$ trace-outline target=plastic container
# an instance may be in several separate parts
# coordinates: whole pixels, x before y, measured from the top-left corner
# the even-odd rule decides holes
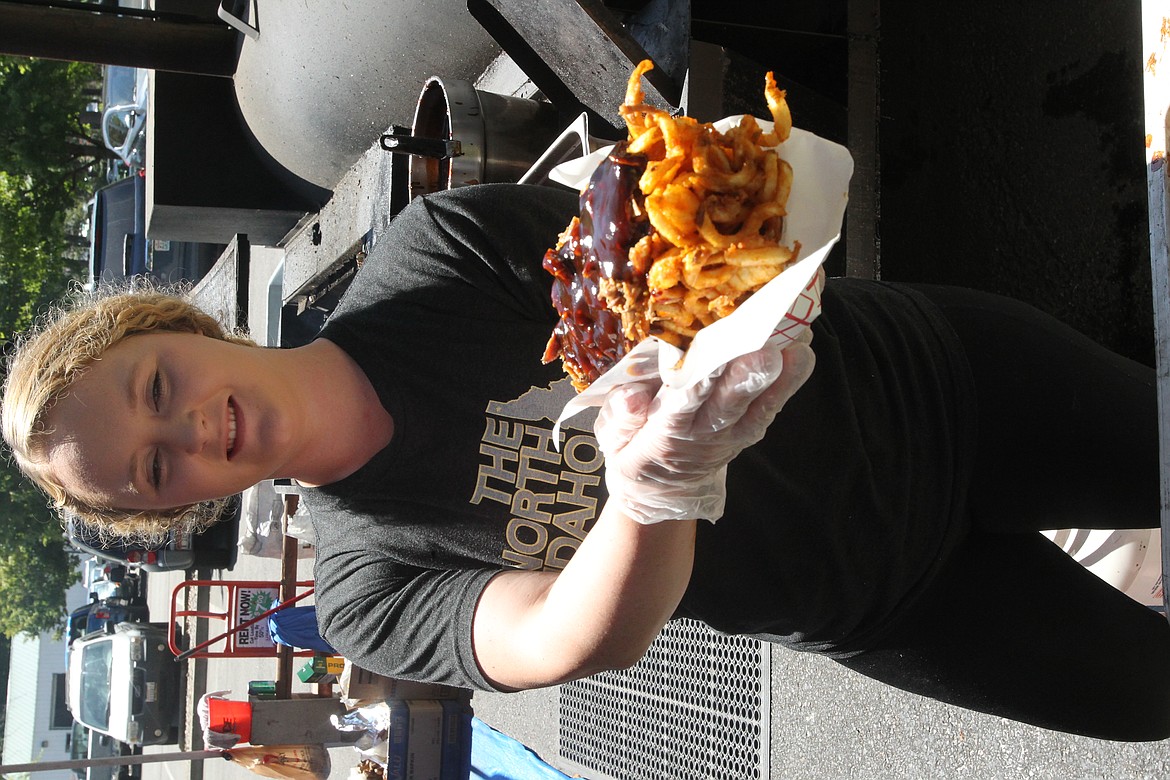
[[[239,742],[250,743],[252,720],[252,706],[250,702],[215,698],[208,698],[208,706],[209,720],[207,727],[210,731],[222,733],[233,733],[239,735]]]
[[[1161,551],[1161,529],[1062,529],[1042,532],[1063,550],[1093,573],[1140,603],[1159,611],[1163,610]]]
[[[261,681],[251,681],[249,684],[249,689],[248,693],[250,698],[270,700],[276,698],[276,685],[275,681],[267,680]]]

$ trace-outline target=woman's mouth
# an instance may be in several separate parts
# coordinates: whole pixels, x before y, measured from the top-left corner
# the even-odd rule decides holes
[[[226,455],[229,459],[234,454],[237,432],[237,415],[234,403],[229,398],[228,409],[228,429]]]

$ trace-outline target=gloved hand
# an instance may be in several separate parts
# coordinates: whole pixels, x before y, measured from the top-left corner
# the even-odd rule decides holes
[[[617,501],[629,516],[645,524],[671,519],[705,519],[714,522],[722,515],[726,496],[726,465],[744,449],[760,440],[774,417],[811,374],[815,358],[809,344],[812,332],[806,330],[803,337],[783,348],[768,346],[729,362],[722,371],[685,390],[663,387],[658,380],[620,385],[606,397],[595,424],[595,435],[606,459],[606,482],[610,502]]]

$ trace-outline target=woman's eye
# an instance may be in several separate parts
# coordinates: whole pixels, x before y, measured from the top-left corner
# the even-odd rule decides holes
[[[156,491],[161,485],[162,467],[160,454],[157,450],[152,458],[151,469],[151,482]]]
[[[161,400],[163,389],[162,385],[161,372],[157,371],[154,374],[151,391],[153,403],[156,411],[160,411]]]

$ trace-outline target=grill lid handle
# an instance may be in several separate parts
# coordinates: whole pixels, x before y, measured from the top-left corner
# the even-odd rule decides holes
[[[380,145],[384,150],[396,153],[407,154],[437,159],[448,159],[462,155],[461,142],[454,139],[446,140],[388,133],[381,136]]]

